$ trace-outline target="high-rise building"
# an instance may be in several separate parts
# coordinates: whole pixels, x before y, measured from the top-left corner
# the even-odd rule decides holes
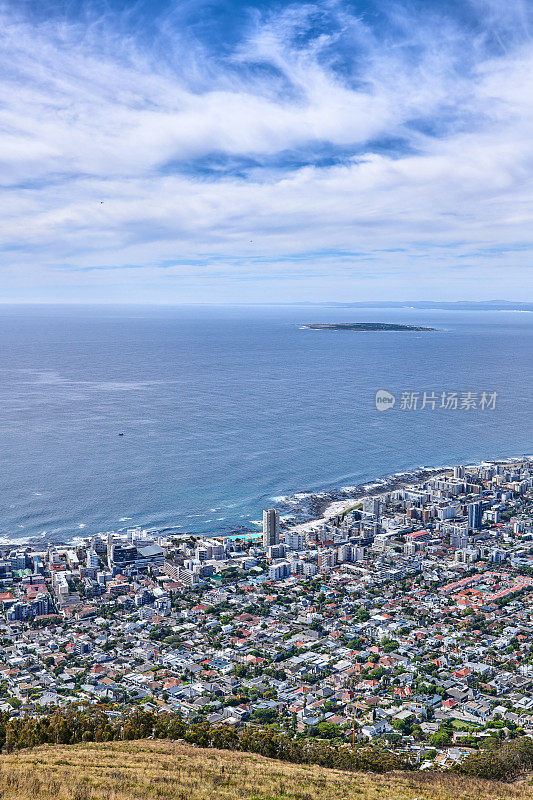
[[[356,545],[352,547],[351,561],[356,562],[363,561],[365,557],[365,546]]]
[[[366,515],[371,516],[375,518],[379,518],[381,511],[381,502],[379,498],[369,497],[365,497],[363,500],[363,513]]]
[[[305,549],[305,538],[303,534],[299,533],[287,533],[285,536],[285,543],[288,548],[294,550],[300,551]]]
[[[272,545],[267,548],[267,557],[270,559],[284,559],[286,555],[286,549],[285,544],[279,543],[276,545]]]
[[[11,565],[11,571],[23,571],[26,567],[26,562],[27,560],[25,551],[21,550],[17,551],[13,551],[9,554],[9,558]]]
[[[290,575],[291,571],[290,564],[284,561],[274,564],[270,566],[268,572],[268,576],[269,580],[281,580]]]
[[[454,479],[463,479],[465,476],[465,471],[464,466],[459,465],[454,467]]]
[[[464,549],[468,547],[469,541],[467,531],[463,532],[455,532],[450,535],[450,546],[456,549]]]
[[[279,543],[279,512],[274,509],[263,510],[263,546],[266,548]]]
[[[481,500],[473,503],[468,504],[467,510],[468,514],[468,524],[469,528],[476,529],[481,528],[482,520],[482,505]]]
[[[319,570],[328,571],[337,565],[337,551],[332,549],[327,550],[322,550],[319,552],[317,561]]]
[[[111,558],[109,562],[109,569],[115,568],[131,566],[133,565],[137,557],[137,549],[135,546],[117,543],[111,545]]]
[[[92,569],[98,569],[99,565],[99,560],[97,552],[92,549],[88,549],[86,556],[86,564],[87,568]]]

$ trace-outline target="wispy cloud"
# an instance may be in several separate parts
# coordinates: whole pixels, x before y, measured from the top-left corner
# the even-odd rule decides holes
[[[133,7],[122,15],[87,5],[82,18],[57,14],[36,18],[28,5],[5,4],[0,11],[0,231],[2,243],[2,281],[7,299],[118,299],[191,300],[201,285],[206,299],[259,299],[258,291],[275,298],[277,284],[291,297],[342,297],[348,292],[391,295],[433,294],[519,297],[530,274],[527,251],[533,235],[533,50],[527,4],[474,0],[454,15],[450,6],[389,4],[355,13],[338,1],[321,3],[292,4],[267,12],[243,9],[229,47],[205,36],[178,10],[142,19]],[[455,270],[452,288],[446,274],[468,257],[469,270]]]

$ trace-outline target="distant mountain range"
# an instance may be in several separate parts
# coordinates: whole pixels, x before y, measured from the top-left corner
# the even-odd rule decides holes
[[[358,302],[342,301],[320,302],[316,303],[310,302],[301,303],[301,305],[319,305],[332,307],[367,308],[407,308],[427,310],[464,310],[473,311],[477,310],[486,311],[514,311],[533,312],[533,302],[519,302],[491,300],[487,301],[383,301],[377,300]]]

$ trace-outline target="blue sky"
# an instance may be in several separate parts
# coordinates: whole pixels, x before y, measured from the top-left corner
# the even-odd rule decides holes
[[[146,0],[19,0],[0,4],[0,216],[2,301],[20,302],[248,302],[395,299],[531,299],[531,245],[533,237],[533,4],[512,0],[265,3]]]

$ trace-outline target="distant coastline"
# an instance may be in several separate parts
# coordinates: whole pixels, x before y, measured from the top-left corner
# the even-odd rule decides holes
[[[426,332],[435,331],[435,328],[402,324],[377,322],[375,323],[312,323],[301,326],[301,329],[363,332],[367,331],[374,332],[396,331],[406,332]]]
[[[393,301],[377,300],[375,301],[360,301],[356,302],[344,301],[302,301],[298,303],[291,303],[291,305],[308,306],[316,306],[338,308],[377,309],[424,310],[467,311],[522,311],[533,313],[533,301],[500,301],[496,300],[490,301]]]

